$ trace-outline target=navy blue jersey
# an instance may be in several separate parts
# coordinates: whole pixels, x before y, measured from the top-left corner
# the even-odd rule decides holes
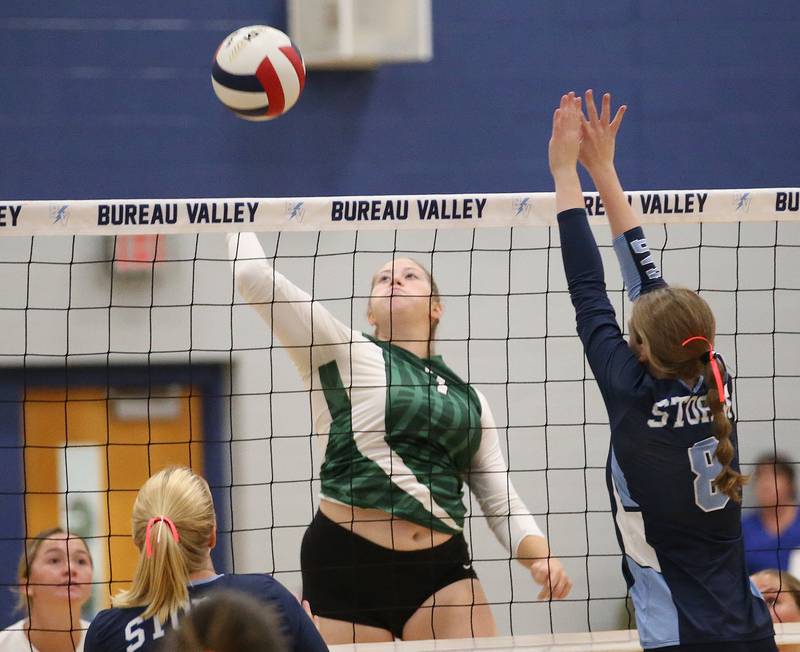
[[[558,215],[563,261],[577,321],[577,329],[609,414],[611,443],[607,465],[607,480],[618,539],[623,552],[623,570],[636,610],[637,625],[643,647],[655,648],[673,645],[756,640],[771,637],[773,630],[767,606],[749,579],[744,558],[740,505],[711,485],[722,467],[714,456],[717,441],[712,432],[711,413],[705,401],[707,390],[701,378],[693,388],[678,379],[655,379],[633,354],[623,337],[606,292],[602,261],[583,209],[572,209]],[[625,276],[634,296],[666,285],[649,253],[642,230],[636,227],[615,243]],[[731,420],[731,379],[726,375],[726,404]],[[735,428],[731,440],[736,444]]]
[[[328,649],[316,628],[294,596],[274,578],[265,574],[243,574],[239,575],[221,575],[206,581],[196,582],[189,586],[190,599],[194,604],[212,592],[220,590],[235,590],[249,595],[274,606],[279,610],[282,625],[293,652],[323,652]],[[174,614],[171,622],[161,624],[157,618],[141,619],[144,607],[114,608],[102,611],[93,620],[86,635],[83,652],[145,652],[159,649],[159,643],[167,631],[178,625],[180,614]]]

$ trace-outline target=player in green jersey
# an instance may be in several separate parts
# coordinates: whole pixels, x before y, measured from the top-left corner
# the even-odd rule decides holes
[[[319,509],[304,538],[301,553],[304,597],[320,617],[321,632],[329,644],[405,639],[410,640],[495,635],[496,628],[488,601],[473,569],[463,532],[465,512],[463,484],[467,484],[478,500],[489,525],[502,544],[529,569],[542,588],[539,599],[564,598],[572,586],[560,562],[551,556],[546,539],[510,482],[492,414],[484,396],[464,381],[432,351],[431,340],[444,310],[431,274],[412,259],[398,258],[383,265],[373,277],[368,319],[375,332],[370,335],[351,330],[269,264],[255,234],[228,235],[228,244],[238,290],[268,324],[298,370],[310,393],[314,431],[325,439]]]

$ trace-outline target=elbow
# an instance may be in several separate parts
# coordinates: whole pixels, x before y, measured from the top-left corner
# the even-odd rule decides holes
[[[234,273],[234,279],[236,288],[242,297],[249,300],[255,298],[259,293],[259,289],[268,286],[271,294],[272,280],[268,264],[263,260],[241,260],[235,262]]]

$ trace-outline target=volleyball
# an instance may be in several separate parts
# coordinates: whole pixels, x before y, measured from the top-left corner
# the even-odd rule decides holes
[[[273,27],[262,25],[253,25],[238,29],[225,38],[214,55],[212,71],[212,85],[215,93],[221,102],[238,116],[246,120],[261,121],[273,119],[288,111],[296,102],[302,91],[305,79],[305,66],[301,55],[285,33]]]

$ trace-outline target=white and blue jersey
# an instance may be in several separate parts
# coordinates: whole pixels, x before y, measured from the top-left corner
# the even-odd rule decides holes
[[[315,626],[298,601],[284,586],[268,574],[243,574],[239,575],[219,575],[210,579],[191,583],[189,587],[190,601],[195,604],[215,591],[228,590],[239,591],[275,607],[279,611],[281,625],[293,652],[324,652],[328,649]],[[159,649],[160,643],[167,632],[178,625],[182,614],[174,613],[169,623],[162,623],[156,618],[141,619],[144,607],[114,608],[99,612],[90,625],[84,644],[84,652],[146,652]]]
[[[571,209],[558,215],[563,260],[571,298],[576,311],[577,329],[609,414],[611,441],[606,474],[617,535],[623,554],[623,572],[633,598],[641,644],[646,649],[693,644],[754,641],[771,637],[773,630],[767,606],[749,579],[745,565],[740,506],[711,484],[722,468],[714,456],[718,440],[713,435],[710,409],[704,400],[708,390],[701,378],[693,388],[678,379],[658,379],[651,375],[625,342],[606,292],[602,261],[583,209]],[[666,285],[648,249],[642,229],[637,227],[616,238],[615,247],[631,298]],[[732,379],[726,374],[726,405],[731,418]],[[731,440],[737,444],[735,428]]]

